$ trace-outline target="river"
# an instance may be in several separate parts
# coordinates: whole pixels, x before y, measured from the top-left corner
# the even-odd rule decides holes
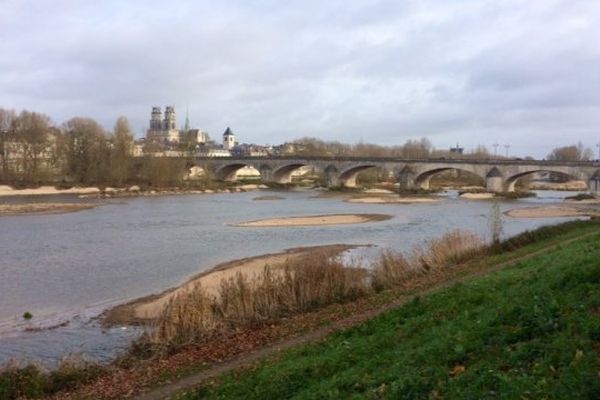
[[[25,215],[0,218],[0,363],[12,358],[39,360],[50,365],[67,353],[83,353],[100,361],[109,361],[141,332],[139,328],[125,327],[102,329],[95,317],[108,307],[178,285],[197,273],[225,261],[279,251],[289,248],[339,243],[354,244],[372,244],[382,248],[405,250],[453,229],[465,229],[487,237],[490,202],[458,199],[455,192],[446,192],[438,203],[406,204],[363,204],[347,203],[336,197],[324,198],[314,191],[276,192],[283,200],[254,201],[259,192],[131,198],[108,201],[96,209],[60,215]],[[380,213],[394,215],[391,220],[354,225],[310,227],[266,228],[233,227],[229,224],[264,218],[330,213]],[[567,219],[514,219],[504,217],[504,233],[511,235],[543,225],[556,223]],[[558,203],[573,192],[554,192],[544,191],[538,198],[501,202],[502,210],[543,203]],[[369,257],[375,250],[359,251],[346,255],[351,258]],[[57,197],[36,197],[33,201],[57,201]],[[25,311],[33,315],[32,321],[24,321],[21,317]],[[1,202],[20,202],[22,198],[5,198]]]

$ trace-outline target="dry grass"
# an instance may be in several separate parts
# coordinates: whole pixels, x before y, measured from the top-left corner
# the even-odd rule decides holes
[[[481,253],[484,248],[483,242],[475,235],[461,231],[452,231],[422,247],[415,248],[406,256],[398,252],[385,251],[370,271],[360,268],[344,266],[339,259],[319,252],[275,266],[266,266],[262,272],[250,277],[241,273],[221,281],[217,295],[210,295],[199,285],[175,297],[168,303],[149,338],[153,346],[168,350],[203,341],[220,334],[233,331],[239,327],[269,323],[285,317],[313,310],[330,304],[347,302],[367,295],[376,290],[406,285],[414,278],[428,274],[433,274],[445,267]]]
[[[398,286],[403,286],[409,283],[413,278],[428,274],[434,274],[444,268],[480,254],[487,248],[484,243],[477,235],[464,231],[456,230],[448,233],[439,239],[435,239],[424,246],[413,249],[408,255],[388,250],[384,251],[373,267],[372,278],[373,287],[377,290]]]
[[[330,257],[323,253],[317,252],[306,257],[285,263],[279,266],[266,266],[261,273],[251,278],[240,273],[234,277],[222,280],[217,296],[209,296],[199,284],[191,290],[172,299],[163,312],[151,337],[153,344],[168,348],[176,347],[204,340],[216,334],[235,329],[240,326],[265,323],[287,316],[312,310],[329,304],[350,301],[367,294],[370,288],[367,270],[344,266],[338,259]]]

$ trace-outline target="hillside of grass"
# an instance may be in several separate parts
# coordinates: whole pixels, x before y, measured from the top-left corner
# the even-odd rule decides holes
[[[411,399],[444,398],[467,399],[504,398],[533,399],[600,399],[600,233],[561,246],[503,270],[425,297],[417,298],[406,306],[389,312],[357,327],[334,334],[320,344],[304,346],[284,353],[275,359],[267,360],[251,369],[229,374],[210,385],[176,397],[180,399],[361,399],[368,398]]]

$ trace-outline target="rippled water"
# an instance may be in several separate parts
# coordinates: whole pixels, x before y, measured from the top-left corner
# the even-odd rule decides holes
[[[486,236],[491,202],[459,200],[452,191],[438,203],[376,205],[347,203],[337,198],[316,198],[316,192],[282,192],[283,201],[253,201],[258,193],[246,193],[138,198],[109,202],[95,209],[62,215],[31,215],[0,218],[0,362],[11,357],[27,357],[51,362],[68,352],[84,352],[100,360],[109,360],[140,331],[129,327],[102,330],[94,317],[109,306],[134,298],[163,291],[220,262],[282,250],[287,248],[338,243],[369,244],[403,250],[455,228],[466,229]],[[328,213],[382,213],[394,215],[391,220],[355,225],[314,227],[262,228],[235,227],[228,224],[263,218]],[[552,224],[566,219],[524,220],[505,218],[504,230],[507,236],[545,224]],[[540,192],[541,197],[501,203],[503,210],[534,204],[558,202],[570,192]],[[53,329],[29,332],[23,329],[63,325]],[[26,310],[35,316],[27,323],[20,317]],[[22,198],[1,201],[22,201]],[[49,201],[47,197],[35,201]]]

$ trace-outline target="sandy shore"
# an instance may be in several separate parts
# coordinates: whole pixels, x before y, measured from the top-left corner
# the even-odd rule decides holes
[[[571,217],[580,217],[600,215],[600,211],[592,209],[581,208],[565,206],[542,206],[538,207],[529,207],[510,210],[505,212],[505,215],[515,218],[548,218]]]
[[[405,197],[380,196],[376,197],[359,197],[351,198],[345,201],[351,203],[374,204],[401,204],[424,203],[431,203],[438,202],[441,200],[432,198],[424,197]]]
[[[101,189],[94,187],[75,187],[68,189],[58,189],[52,186],[43,186],[33,189],[13,189],[12,187],[4,185],[0,185],[0,196],[20,196],[43,195],[71,194],[84,195],[101,194]]]
[[[74,212],[85,210],[97,207],[99,204],[83,204],[79,203],[75,204],[69,203],[31,203],[27,204],[0,204],[0,216],[6,216],[26,214],[54,214]]]
[[[485,193],[487,192],[481,193],[467,193],[460,194],[460,198],[472,200],[487,200],[492,199],[496,196],[492,193]]]
[[[392,218],[392,215],[378,214],[331,214],[329,215],[321,215],[307,216],[291,217],[275,218],[250,221],[234,224],[231,226],[242,227],[279,227],[302,226],[340,225],[351,224],[356,224],[370,222],[387,220]]]
[[[327,255],[334,256],[357,246],[347,245],[329,245],[325,246],[305,247],[290,249],[280,253],[269,254],[232,261],[221,264],[192,278],[185,283],[175,288],[170,289],[160,294],[137,299],[125,304],[114,307],[103,314],[102,321],[106,326],[144,324],[156,318],[173,297],[188,291],[198,284],[209,294],[216,295],[221,280],[233,277],[240,272],[250,277],[261,272],[266,265],[276,268],[288,260],[299,258],[315,251],[322,251]]]

